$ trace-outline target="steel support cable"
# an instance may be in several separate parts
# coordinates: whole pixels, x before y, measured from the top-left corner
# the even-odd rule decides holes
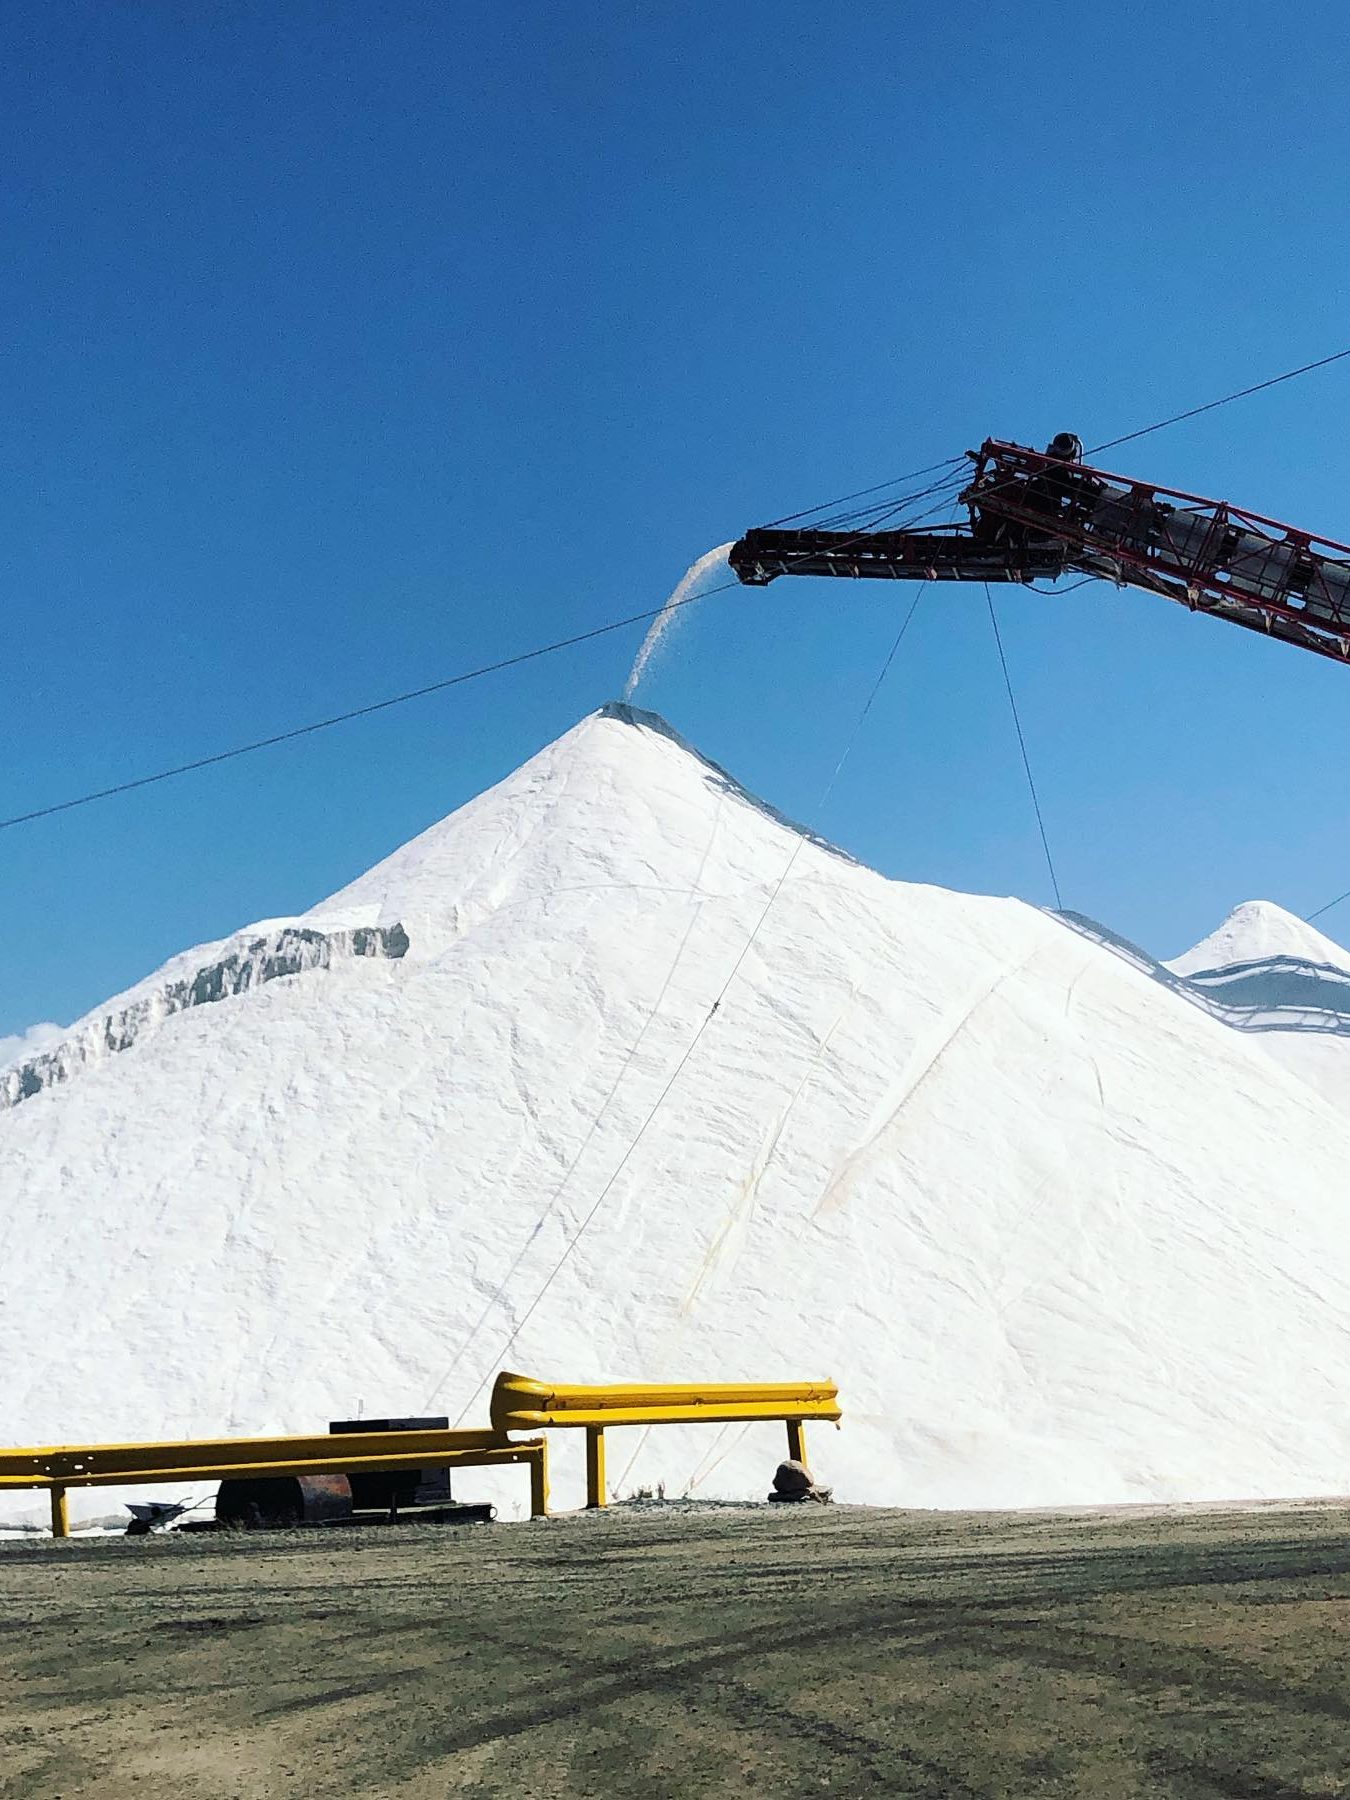
[[[841,530],[856,527],[864,531],[876,530],[879,518],[900,512],[937,494],[956,494],[967,478],[965,472],[961,471],[945,480],[874,502],[865,507],[827,516],[801,529],[815,531]],[[759,527],[766,530],[774,527]]]
[[[0,831],[27,824],[224,763],[433,695],[658,618],[664,611],[672,611],[743,586],[737,579],[701,591],[673,603],[667,602],[611,622],[372,702],[214,753],[65,800],[0,819]],[[898,510],[905,502],[887,503],[883,513]],[[864,530],[851,541],[857,542],[867,535]]]
[[[1209,412],[1350,357],[1350,346],[1197,406],[1171,415],[1090,447],[1085,454],[1092,456]],[[806,511],[770,522],[774,526],[791,522],[823,510],[830,505],[843,504],[849,499],[863,497],[884,487],[953,466],[966,459],[955,457],[931,467],[857,493]]]
[[[947,495],[915,518],[909,518],[908,513],[911,502],[907,499],[892,504],[875,515],[866,526],[861,526],[841,543],[832,547],[834,553],[839,554],[885,529],[907,530],[938,512],[950,511],[955,503],[955,495]],[[785,562],[796,560],[808,560],[812,553],[808,550],[785,558]]]
[[[543,1225],[552,1214],[558,1200],[566,1189],[610,1106],[615,1098],[624,1078],[664,1000],[698,916],[698,908],[690,920],[663,984],[621,1066],[616,1078],[597,1111],[579,1148],[554,1190],[539,1220],[521,1247],[502,1281],[470,1330],[467,1338],[424,1402],[424,1408],[430,1405],[447,1383],[476,1340],[482,1328],[501,1299],[507,1285],[520,1266]],[[926,582],[922,582],[886,664],[887,670],[908,627]],[[731,582],[719,587],[702,591],[677,604],[683,606],[701,598],[739,586],[739,582]],[[694,891],[698,893],[711,845],[710,839],[694,883]],[[842,757],[819,804],[823,804],[842,766]],[[629,1468],[638,1453],[634,1451],[634,1458],[630,1458]],[[462,1411],[456,1424],[466,1415]]]
[[[804,833],[798,836],[788,859],[721,987],[632,1138],[559,1258],[508,1335],[495,1360],[505,1359],[575,1250],[661,1110],[724,1001],[761,932],[808,839]],[[820,797],[817,812],[827,803],[914,618],[927,583],[921,584]],[[472,1409],[490,1381],[490,1373],[484,1375],[458,1415],[456,1428]]]
[[[1076,591],[1083,586],[1104,581],[1108,578],[1095,575],[1087,575],[1067,588],[1038,588],[1031,581],[1024,584],[1031,592],[1048,597],[1062,597]]]
[[[1061,893],[1046,831],[1042,810],[1023,732],[990,588],[987,582],[982,584],[984,588],[996,646],[1022,759],[1056,903],[1057,910],[1064,910]]]
[[[507,670],[554,653],[657,618],[663,611],[685,606],[742,585],[733,580],[668,605],[652,608],[562,639],[340,713],[163,770],[1,820],[0,830],[35,821],[285,743]]]
[[[0,820],[0,830],[22,825],[223,763],[435,694],[613,633],[639,623],[651,622],[662,614],[743,586],[738,579],[719,585],[583,632],[380,700],[144,776]]]
[[[908,508],[914,499],[926,498],[927,494],[903,497],[897,501],[888,504],[864,527],[860,528],[840,544],[831,547],[833,554],[840,554],[855,544],[864,542],[884,527],[896,530],[912,530],[941,513],[950,513],[955,509],[959,492],[952,490],[942,495],[934,504],[915,516],[908,516]],[[785,563],[809,560],[813,552],[809,550],[783,557]],[[782,573],[792,573],[788,567]]]
[[[720,820],[722,799],[720,795],[713,825],[691,888],[696,903],[656,997],[647,1010],[642,1023],[579,1146],[555,1186],[543,1210],[460,1347],[424,1401],[422,1411],[427,1410],[463,1362],[502,1299],[541,1230],[552,1217],[602,1123],[663,1004],[702,911],[703,900],[702,883]]]
[[[1350,357],[1350,348],[1346,348],[1235,391],[1205,403],[1172,415],[1090,447],[1085,454],[1091,456],[1152,434],[1180,422],[1196,417]],[[1008,476],[1002,483],[996,482],[982,490],[982,497],[997,493],[1000,487],[1016,480]],[[915,526],[941,508],[936,506],[927,513],[908,523]],[[1055,590],[1066,594],[1074,589]],[[1105,579],[1093,576],[1088,579]]]
[[[683,1491],[684,1495],[689,1495],[695,1487],[706,1481],[723,1462],[739,1448],[754,1421],[746,1421],[740,1431],[709,1461],[711,1450],[700,1458]],[[719,1434],[718,1442],[724,1434]]]
[[[1093,446],[1085,453],[1091,456],[1152,434],[1174,424],[1188,420],[1335,363],[1350,356],[1350,347],[1338,351],[1184,411],[1176,413]],[[923,475],[954,467],[966,458],[959,456],[911,473],[806,510],[771,522],[768,529],[825,511],[830,506],[839,505]]]
[[[1350,348],[1346,348],[1194,407],[1187,409],[1093,446],[1086,452],[1095,455],[1216,409],[1350,357]],[[802,519],[857,498],[862,498],[891,486],[951,467],[964,460],[960,455],[804,510],[769,522],[767,528],[773,528]]]
[[[964,456],[958,455],[839,497],[802,511],[767,522],[765,528],[775,528],[829,509],[897,485],[950,467],[964,460]]]
[[[1350,898],[1350,888],[1329,902],[1304,915],[1305,922],[1312,922]]]
[[[828,515],[807,529],[831,529],[863,521],[880,512],[886,512],[906,503],[919,501],[941,492],[957,492],[969,478],[965,469],[958,469],[937,481],[899,495],[893,495],[864,507],[841,513]]]
[[[1089,457],[1149,435],[1178,423],[1201,415],[1350,357],[1350,348],[1345,348],[1326,356],[1240,389],[1200,405],[1166,417],[1088,448],[1084,454]],[[1003,482],[996,482],[981,491],[982,497],[997,492],[1000,487],[1016,481],[1017,477],[1005,477]]]
[[[878,517],[889,516],[916,506],[936,493],[956,494],[967,479],[963,470],[961,477],[955,481],[892,497],[864,508],[826,516],[805,526],[789,528],[799,532],[826,532],[857,528],[866,530],[875,529]]]
[[[1201,405],[1170,416],[1147,426],[1129,432],[1090,448],[1086,454],[1093,455],[1148,435],[1172,425],[1222,407],[1233,402],[1350,357],[1350,348],[1346,348]]]
[[[1088,448],[1084,455],[1091,457],[1104,451],[1149,435],[1175,424],[1201,415],[1350,357],[1350,348],[1344,348],[1329,355],[1232,392],[1203,404],[1169,416]],[[1016,476],[991,484],[980,492],[982,498],[997,493],[1000,487],[1016,483]]]

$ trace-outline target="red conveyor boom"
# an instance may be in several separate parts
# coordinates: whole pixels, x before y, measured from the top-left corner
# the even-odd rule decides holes
[[[1350,662],[1350,547],[1248,511],[990,438],[973,457],[973,478],[959,497],[970,513],[969,527],[909,531],[751,530],[731,550],[730,565],[743,583],[762,585],[783,573],[921,580],[975,580],[1025,583],[1077,572],[1140,588],[1342,662]]]

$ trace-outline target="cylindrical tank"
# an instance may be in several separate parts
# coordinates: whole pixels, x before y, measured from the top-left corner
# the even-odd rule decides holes
[[[1154,539],[1160,509],[1149,495],[1107,488],[1096,502],[1086,522],[1086,531],[1094,543],[1104,547],[1113,546],[1140,552],[1146,550]]]
[[[1243,590],[1271,600],[1284,600],[1288,597],[1290,577],[1300,553],[1297,547],[1287,542],[1270,540],[1252,531],[1239,529],[1232,533],[1224,564],[1232,576],[1241,581]]]
[[[352,1489],[346,1474],[330,1474],[293,1477],[234,1478],[222,1481],[216,1497],[215,1516],[219,1523],[245,1529],[272,1528],[321,1523],[352,1516]]]
[[[1169,552],[1180,561],[1193,567],[1206,567],[1213,559],[1214,544],[1209,541],[1217,536],[1211,518],[1181,511],[1164,512],[1160,521],[1157,540],[1160,547]]]
[[[1309,615],[1329,623],[1350,627],[1350,565],[1335,562],[1315,557],[1315,569],[1305,594],[1304,609]]]

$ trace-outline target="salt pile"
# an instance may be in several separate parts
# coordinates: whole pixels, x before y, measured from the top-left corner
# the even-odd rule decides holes
[[[240,944],[302,930],[333,946],[397,943],[398,954],[339,954],[178,1011],[141,1003],[190,970],[217,966],[233,941],[190,952],[69,1030],[81,1039],[105,1016],[138,1021],[123,1048],[81,1060],[1,1114],[0,1440],[13,1443],[319,1428],[329,1417],[459,1410],[501,1363],[560,1380],[838,1378],[845,1428],[815,1433],[812,1456],[841,1499],[924,1506],[1003,1506],[1316,1494],[1350,1486],[1350,1435],[1339,1380],[1350,1336],[1343,1038],[1319,1033],[1320,1086],[1280,1059],[1297,1033],[1234,1030],[1104,942],[1024,903],[889,881],[814,838],[805,844],[718,1010],[708,1017],[800,834],[648,715],[615,705],[587,719],[508,778],[303,916],[239,933]],[[772,1426],[614,1435],[609,1468],[620,1486],[761,1496],[781,1448]],[[520,1507],[523,1483],[510,1471],[462,1478],[460,1491]],[[561,1440],[556,1499],[580,1501],[579,1446]],[[695,1051],[636,1149],[622,1159],[704,1023]],[[98,1491],[70,1495],[76,1516],[110,1509]],[[4,1514],[43,1513],[37,1497],[8,1496]]]

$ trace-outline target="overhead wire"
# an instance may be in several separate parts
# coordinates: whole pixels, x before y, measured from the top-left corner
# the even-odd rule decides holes
[[[984,588],[997,651],[1029,789],[1052,886],[1057,910],[1063,911],[1063,903],[1058,879],[1050,847],[1043,814],[1017,706],[1011,678],[989,584],[985,581]]]
[[[0,830],[10,829],[224,763],[504,671],[655,618],[670,607],[663,605],[401,692],[382,699],[141,776],[0,819]],[[1102,442],[1086,452],[1091,455],[1138,439],[1350,357],[1349,347]],[[957,469],[967,458],[960,454],[770,522],[772,526],[783,525],[933,473]],[[894,501],[883,500],[855,515],[841,515],[844,522],[867,517],[869,530],[878,529],[875,512],[884,517],[906,504],[944,488],[959,489],[964,472],[941,476],[929,489]],[[681,607],[740,585],[730,581],[675,603]],[[946,498],[906,525],[917,525],[949,504]]]
[[[905,494],[892,496],[851,512],[831,514],[819,521],[812,529],[834,529],[870,519],[879,513],[892,512],[911,502],[917,502],[938,493],[955,493],[966,483],[967,472],[961,469],[919,489],[912,490]]]
[[[1094,455],[1227,405],[1236,401],[1350,357],[1350,346],[1331,354],[1233,392],[1199,406],[1188,409],[1091,447],[1086,454]]]
[[[712,1445],[698,1460],[682,1491],[685,1496],[691,1494],[694,1488],[707,1480],[718,1467],[739,1448],[755,1421],[745,1421],[735,1435],[717,1454],[713,1454],[725,1434],[726,1426]]]
[[[1191,408],[1175,413],[1092,446],[1087,450],[1086,455],[1094,455],[1155,433],[1172,425],[1191,419],[1333,364],[1350,357],[1350,346]],[[963,455],[928,467],[840,498],[772,522],[776,527],[880,490],[885,487],[954,466],[966,460]]]
[[[595,1137],[664,1002],[703,909],[702,882],[720,818],[721,796],[711,833],[691,887],[697,900],[664,978],[649,1008],[582,1140],[556,1184],[536,1222],[472,1326],[469,1333],[425,1399],[421,1410],[425,1412],[454,1375],[498,1306],[543,1227],[550,1220]]]
[[[1165,417],[1090,447],[1085,454],[1092,455],[1144,437],[1173,425],[1204,414],[1350,357],[1349,347],[1228,393],[1202,404]],[[946,469],[954,469],[967,458],[958,455],[946,461],[858,492],[773,522],[775,526],[812,515],[855,498],[860,498],[901,482]],[[944,479],[958,487],[964,478],[964,471]],[[945,481],[939,480],[930,491],[936,491]],[[867,509],[856,516],[863,517]]]
[[[769,529],[778,527],[863,497],[943,469],[965,460],[963,456],[958,455],[890,479],[819,504],[799,512],[768,521],[765,528]]]
[[[41,820],[254,754],[496,674],[642,623],[648,623],[663,614],[743,586],[739,580],[732,580],[578,633],[365,704],[213,753],[40,807],[0,819],[0,831]],[[933,490],[923,490],[919,494],[879,503],[879,516],[884,520]],[[855,542],[867,533],[862,530]]]
[[[1170,415],[1089,447],[1085,455],[1094,456],[1125,443],[1135,441],[1176,424],[1224,407],[1236,401],[1277,386],[1350,357],[1350,346],[1231,392],[1197,406]],[[1102,577],[1089,577],[1070,588],[1052,590],[1058,593],[1065,594]],[[996,484],[985,493],[996,491]],[[1341,898],[1350,898],[1349,893]]]
[[[1313,911],[1303,915],[1305,921],[1310,923],[1344,902],[1350,898],[1350,888]]]
[[[1025,584],[1031,591],[1049,597],[1062,597],[1074,592],[1084,586],[1097,582],[1105,581],[1106,577],[1095,575],[1088,575],[1066,588],[1040,588],[1029,582]]]
[[[666,978],[600,1108],[593,1118],[584,1139],[555,1188],[541,1216],[518,1251],[510,1267],[470,1330],[468,1335],[424,1402],[424,1409],[437,1397],[466,1355],[495,1308],[546,1220],[550,1217],[596,1133],[663,1002],[698,916],[697,909],[689,923]],[[910,624],[926,583],[921,583],[877,683],[879,687]],[[852,746],[851,738],[817,806],[823,806]],[[740,584],[736,582],[706,590],[675,604],[681,605]],[[701,883],[703,869],[702,863],[694,884],[696,891]],[[875,696],[875,689],[861,717],[865,718]],[[460,1415],[460,1421],[467,1413],[472,1399]],[[892,505],[889,510],[900,510],[899,505]],[[484,1381],[475,1394],[481,1392]]]
[[[628,1145],[554,1265],[502,1345],[494,1362],[507,1356],[600,1211],[603,1204],[658,1115],[730,991],[778,899],[808,839],[805,833],[798,835],[788,859],[716,995]],[[817,813],[828,801],[910,627],[928,583],[920,585],[818,801]],[[466,1401],[455,1424],[461,1423],[471,1410],[492,1378],[489,1370]]]
[[[673,610],[742,585],[733,580],[663,606],[647,609],[629,616],[391,696],[206,756],[0,820],[0,831],[28,823],[216,765],[285,743],[504,671],[655,618],[665,610]]]

